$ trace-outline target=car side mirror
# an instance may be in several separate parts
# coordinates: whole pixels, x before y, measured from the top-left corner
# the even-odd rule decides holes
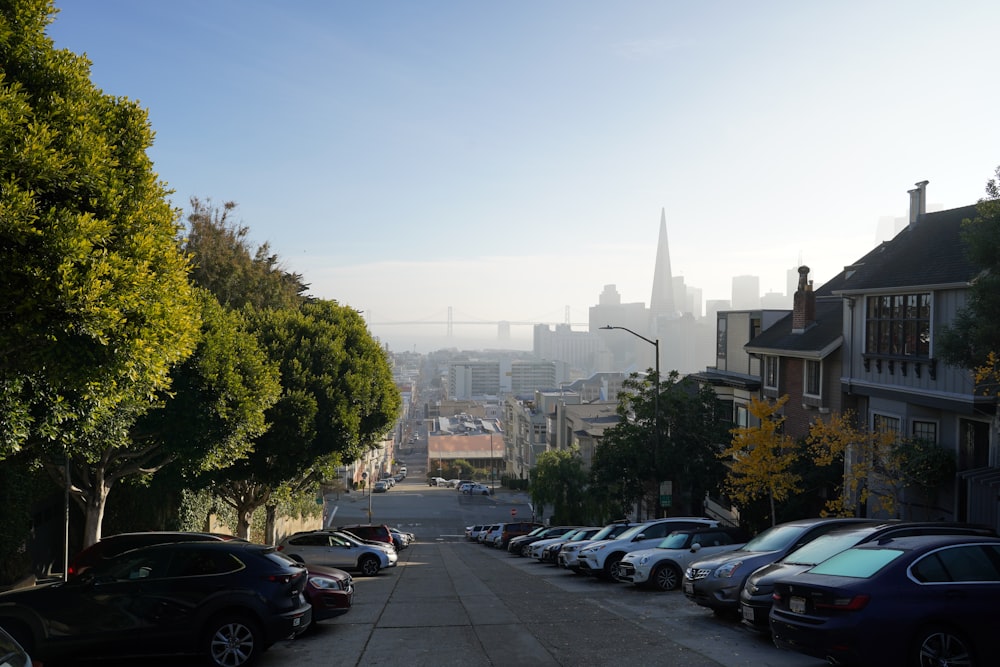
[[[646,536],[644,533],[640,533],[634,537],[632,541],[638,541],[646,538]]]
[[[690,550],[692,553],[696,553],[702,548],[702,544],[695,542],[697,543],[692,544]]]

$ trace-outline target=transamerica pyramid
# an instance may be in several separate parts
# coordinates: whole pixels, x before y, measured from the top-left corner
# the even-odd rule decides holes
[[[675,317],[677,310],[674,300],[674,292],[665,216],[665,209],[661,209],[661,217],[657,250],[655,263],[653,283],[649,309],[650,321],[655,331],[657,321],[661,317]]]

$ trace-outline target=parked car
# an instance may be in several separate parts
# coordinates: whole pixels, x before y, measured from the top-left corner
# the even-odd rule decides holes
[[[375,542],[364,542],[349,533],[327,530],[298,532],[281,540],[277,548],[280,552],[301,563],[321,565],[343,569],[360,571],[364,576],[376,576],[382,569],[394,567],[398,559],[398,555],[393,545]]]
[[[696,559],[737,549],[748,540],[746,532],[738,528],[714,527],[677,530],[671,533],[652,548],[633,551],[626,554],[618,564],[618,579],[639,586],[652,586],[664,592],[679,588],[685,568]]]
[[[530,543],[523,551],[525,556],[540,560],[543,552],[546,547],[558,542],[562,542],[570,538],[583,528],[578,526],[572,526],[565,532],[558,535],[548,536]]]
[[[0,667],[32,667],[33,663],[31,658],[25,650],[8,634],[0,628],[0,663]]]
[[[716,520],[700,517],[673,517],[648,521],[628,529],[613,539],[597,541],[580,550],[578,558],[581,571],[604,579],[619,579],[618,563],[628,552],[649,547],[658,543],[667,535],[675,530],[699,527],[711,527],[719,525]]]
[[[383,493],[388,491],[389,487],[388,483],[384,480],[378,480],[374,485],[372,491],[375,493]]]
[[[307,564],[307,583],[303,592],[307,600],[312,606],[312,620],[310,628],[318,621],[330,619],[345,614],[352,608],[354,589],[353,580],[350,574],[340,569],[311,564]]]
[[[526,557],[529,555],[528,547],[536,541],[547,538],[561,536],[565,534],[577,526],[553,526],[547,527],[536,524],[538,527],[524,535],[511,540],[507,547],[508,552],[519,556]]]
[[[495,532],[501,531],[503,524],[497,523],[485,527],[477,536],[476,541],[480,544],[492,544],[492,540]]]
[[[429,486],[438,486],[442,487],[447,486],[447,482],[444,478],[438,477],[430,477],[428,481]]]
[[[399,530],[395,528],[389,528],[389,530],[393,540],[393,544],[397,551],[400,551],[406,548],[415,540],[415,536],[413,533]]]
[[[875,520],[856,518],[813,518],[788,522],[766,529],[737,550],[697,560],[686,569],[682,585],[685,596],[693,602],[710,609],[717,615],[735,614],[738,610],[740,592],[750,574],[757,569],[782,558],[792,551],[833,530],[845,527],[873,524]]]
[[[390,545],[394,545],[394,543],[389,526],[382,524],[353,524],[341,526],[336,530],[348,532],[362,540],[368,540],[386,543]]]
[[[38,661],[49,662],[72,659],[126,658],[153,655],[204,655],[217,667],[242,667],[255,661],[273,642],[302,633],[311,623],[312,608],[303,596],[307,580],[306,569],[277,554],[274,547],[237,541],[201,541],[160,544],[124,552],[72,579],[0,593],[0,625]]]
[[[486,527],[480,524],[475,525],[467,526],[465,531],[465,535],[467,539],[471,541],[475,541],[477,537],[479,532],[483,530]]]
[[[558,560],[560,553],[564,546],[586,540],[590,540],[597,533],[603,528],[600,527],[589,527],[575,531],[569,536],[565,535],[559,538],[544,547],[538,559],[543,563],[550,563],[554,565],[558,564]]]
[[[520,521],[518,522],[510,522],[502,524],[499,540],[496,541],[496,547],[506,550],[512,539],[524,536],[544,525],[539,523],[530,521]]]
[[[964,535],[997,536],[990,527],[948,522],[908,522],[894,521],[834,530],[797,549],[781,559],[758,569],[749,576],[740,594],[740,611],[743,624],[762,632],[769,632],[769,614],[775,582],[798,574],[855,545],[893,537],[913,535]]]
[[[775,645],[840,664],[880,666],[905,665],[935,666],[952,665],[975,667],[995,664],[1000,651],[997,604],[1000,599],[1000,538],[932,535],[885,538],[860,544],[835,555],[805,572],[776,581],[770,621],[772,635]]]
[[[460,481],[459,479],[450,479],[446,481],[446,486],[449,488],[455,488],[459,485]]]
[[[614,539],[623,532],[638,524],[625,521],[616,521],[605,526],[588,540],[575,541],[564,545],[557,558],[557,564],[561,567],[568,569],[577,574],[582,574],[578,558],[580,550],[596,542],[608,539]]]
[[[467,484],[463,485],[461,490],[463,494],[470,495],[492,495],[493,491],[488,485],[476,483],[474,484]]]
[[[175,531],[144,531],[140,532],[121,533],[104,537],[76,554],[70,561],[68,567],[68,577],[75,577],[92,567],[96,566],[122,553],[137,548],[156,544],[192,541],[224,541],[231,540],[246,541],[234,536],[220,533]]]

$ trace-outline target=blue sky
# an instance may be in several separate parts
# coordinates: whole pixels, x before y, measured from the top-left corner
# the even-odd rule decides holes
[[[303,273],[314,294],[365,310],[375,334],[398,350],[409,348],[416,332],[378,322],[444,320],[450,305],[455,319],[563,321],[567,305],[573,322],[583,322],[605,284],[616,284],[624,302],[649,301],[661,208],[665,210],[674,272],[709,299],[728,299],[733,275],[759,275],[762,291],[784,291],[786,270],[804,262],[818,285],[875,245],[880,218],[906,216],[909,188],[927,179],[929,204],[949,209],[976,202],[1000,161],[995,42],[1000,2],[687,2],[559,2],[160,0],[56,0],[60,11],[49,31],[57,46],[89,55],[94,83],[107,93],[136,99],[147,109],[157,139],[150,156],[182,209],[192,196],[239,203],[238,213],[257,243],[268,241],[290,270]]]

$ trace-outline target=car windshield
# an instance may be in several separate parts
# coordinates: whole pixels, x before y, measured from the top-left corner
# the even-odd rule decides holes
[[[740,550],[744,552],[764,552],[779,551],[785,549],[803,534],[805,528],[800,525],[789,525],[785,526],[779,525],[770,528],[764,531],[745,544]]]
[[[591,528],[583,530],[577,532],[569,541],[573,542],[591,539],[593,539],[594,535],[598,532],[599,529]]]
[[[869,578],[897,558],[904,554],[904,550],[881,548],[854,548],[839,553],[809,570],[811,573],[854,578]]]
[[[854,530],[842,533],[830,533],[819,537],[789,554],[782,562],[792,565],[799,565],[812,566],[822,562],[834,555],[857,544],[864,537]]]
[[[617,535],[617,539],[630,539],[641,533],[647,529],[648,525],[646,524],[642,524],[631,527]]]
[[[690,533],[684,532],[674,532],[665,537],[657,546],[657,548],[666,549],[676,549],[685,548],[690,537]]]

